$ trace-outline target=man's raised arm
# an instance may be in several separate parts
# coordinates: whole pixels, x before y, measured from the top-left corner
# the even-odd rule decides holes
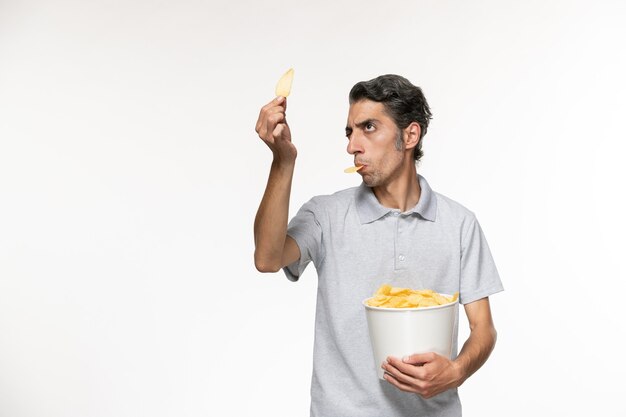
[[[255,129],[259,136],[267,145],[273,153],[273,159],[266,188],[255,219],[254,229],[255,245],[255,266],[261,272],[275,272],[299,259],[300,255],[299,247],[293,239],[287,235],[288,213],[291,187],[297,151],[291,140],[290,130],[286,120],[286,97],[277,97],[262,108]]]

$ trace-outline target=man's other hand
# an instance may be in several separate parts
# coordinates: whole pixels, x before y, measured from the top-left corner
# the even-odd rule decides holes
[[[389,356],[381,367],[385,372],[384,379],[401,390],[418,394],[424,398],[430,398],[439,394],[449,389],[458,387],[463,383],[461,373],[456,363],[445,357],[432,352],[429,353],[414,354],[402,359]]]

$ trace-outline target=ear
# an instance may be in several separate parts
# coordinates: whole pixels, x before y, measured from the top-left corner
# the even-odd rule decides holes
[[[404,129],[404,135],[405,149],[412,149],[416,147],[419,142],[421,133],[421,129],[420,125],[416,122],[412,122],[411,124]]]

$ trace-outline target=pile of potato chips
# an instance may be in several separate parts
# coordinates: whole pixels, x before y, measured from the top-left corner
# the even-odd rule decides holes
[[[397,308],[407,308],[428,307],[452,303],[458,299],[458,291],[451,297],[444,296],[432,290],[413,290],[409,288],[405,288],[393,287],[384,283],[376,292],[374,296],[367,301],[367,305],[374,307]]]

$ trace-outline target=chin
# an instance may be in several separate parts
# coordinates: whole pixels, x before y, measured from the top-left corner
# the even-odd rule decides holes
[[[377,178],[372,178],[372,177],[368,175],[364,175],[362,178],[363,181],[365,185],[371,188],[371,187],[375,187],[379,185],[379,181],[377,181]]]

